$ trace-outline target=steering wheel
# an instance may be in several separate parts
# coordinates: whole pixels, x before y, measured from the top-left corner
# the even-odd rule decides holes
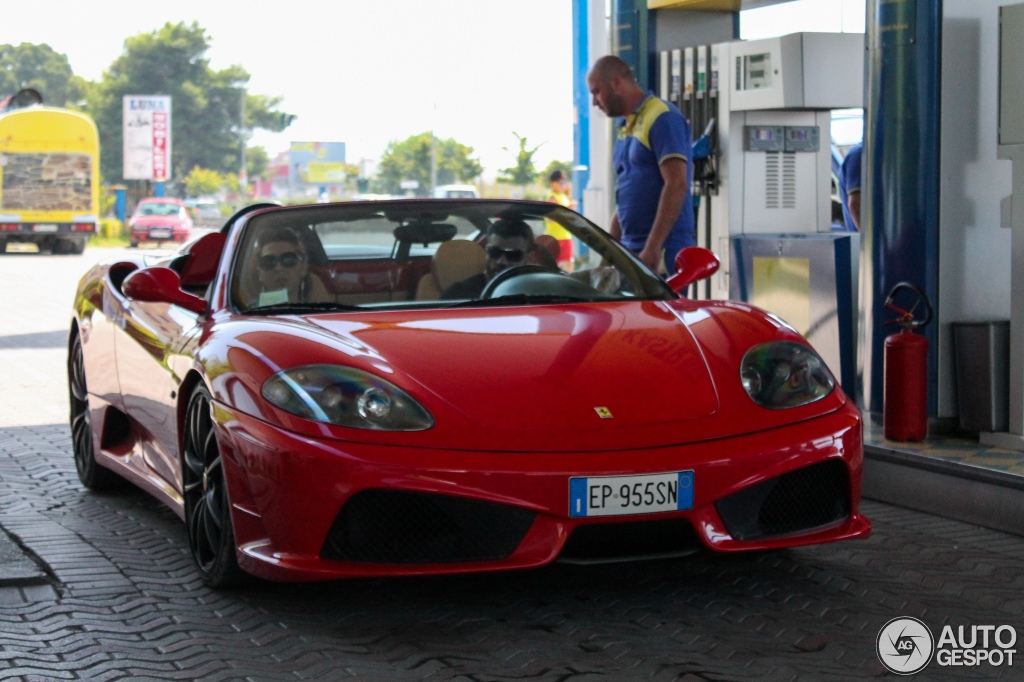
[[[480,295],[480,299],[488,299],[493,297],[495,290],[504,283],[514,278],[536,274],[545,273],[551,274],[554,271],[550,268],[545,266],[533,264],[523,264],[510,267],[500,272],[486,284]]]

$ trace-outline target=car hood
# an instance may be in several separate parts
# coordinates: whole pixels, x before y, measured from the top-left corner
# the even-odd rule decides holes
[[[312,324],[357,342],[368,355],[385,361],[394,381],[419,399],[434,415],[439,427],[456,422],[465,437],[476,431],[489,435],[493,447],[496,435],[557,433],[559,441],[570,435],[577,448],[593,438],[592,447],[615,447],[616,433],[635,445],[637,432],[660,433],[659,425],[672,425],[674,435],[656,438],[657,442],[679,441],[684,422],[715,414],[720,404],[703,352],[687,325],[666,305],[652,301],[568,307],[551,306],[492,309],[457,309],[442,315],[414,313],[399,322],[353,324],[341,316],[307,318]]]
[[[240,411],[311,437],[373,444],[457,450],[518,452],[621,451],[705,442],[759,432],[820,417],[842,408],[848,400],[839,387],[819,401],[788,409],[769,409],[756,405],[743,389],[739,369],[743,356],[756,345],[771,341],[806,343],[798,333],[776,317],[745,303],[677,300],[671,301],[627,301],[572,305],[372,311],[275,317],[229,316],[214,322],[196,357],[211,373],[216,399]],[[339,427],[311,421],[272,407],[260,396],[264,382],[280,369],[310,364],[342,364],[373,373],[402,388],[427,409],[435,421],[432,428],[414,433]],[[730,459],[728,445],[720,449],[723,464]]]

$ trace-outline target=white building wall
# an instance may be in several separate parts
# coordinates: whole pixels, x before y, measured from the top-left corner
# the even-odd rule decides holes
[[[952,322],[1006,320],[1010,317],[1010,229],[1001,226],[1001,203],[1011,192],[1011,162],[997,159],[999,6],[1020,0],[945,0],[943,11],[941,107],[939,274],[938,417],[951,417],[957,414]]]

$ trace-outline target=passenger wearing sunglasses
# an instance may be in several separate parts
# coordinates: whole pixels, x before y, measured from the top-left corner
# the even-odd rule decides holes
[[[485,268],[482,273],[453,284],[440,295],[443,300],[454,299],[477,299],[486,285],[493,277],[503,270],[526,263],[527,254],[534,248],[534,238],[532,229],[525,221],[518,219],[502,219],[494,223],[488,230]]]
[[[257,305],[262,306],[283,303],[326,301],[330,300],[331,296],[322,282],[316,275],[308,272],[307,257],[300,241],[293,231],[283,228],[272,231],[262,241],[256,261],[257,273],[261,291]]]

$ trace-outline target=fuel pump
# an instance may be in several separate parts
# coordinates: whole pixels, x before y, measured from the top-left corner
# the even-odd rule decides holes
[[[662,97],[674,103],[689,121],[694,135],[692,184],[698,244],[711,250],[721,259],[721,268],[697,287],[696,298],[744,300],[778,315],[811,342],[847,391],[856,395],[856,333],[860,235],[832,231],[831,111],[835,109],[864,108],[864,34],[843,33],[798,33],[760,40],[705,43],[715,40],[714,33],[693,29],[702,25],[692,13],[658,10]]]
[[[693,195],[694,216],[697,244],[705,246],[711,243],[711,203],[710,198],[717,185],[717,177],[715,169],[715,158],[717,150],[714,144],[716,118],[710,118],[702,134],[694,142],[692,147],[693,181],[690,191]],[[707,279],[698,284],[697,298],[711,299],[711,280]],[[700,216],[704,217],[703,228]]]
[[[683,49],[683,59],[682,68],[683,80],[682,103],[680,109],[692,126],[695,104],[695,74],[694,47],[688,47]]]
[[[701,45],[662,51],[660,55],[661,73],[659,79],[661,97],[676,105],[686,118],[694,135],[692,157],[688,162],[693,164],[693,181],[690,187],[693,200],[697,244],[713,250],[710,197],[717,193],[718,183],[717,165],[718,145],[717,127],[719,99],[719,78],[717,45]],[[699,283],[701,290],[696,295],[700,298],[711,298],[711,280]]]
[[[670,50],[671,88],[670,101],[675,105],[682,110],[683,79],[683,58],[681,49]]]
[[[693,117],[689,120],[693,131],[703,130],[707,122],[707,90],[708,86],[707,63],[707,45],[701,45],[693,48],[695,55],[695,96]]]
[[[693,127],[694,131],[703,130],[701,136],[695,140],[693,150],[693,184],[691,188],[694,198],[696,238],[698,244],[714,251],[711,197],[717,193],[718,184],[717,161],[719,151],[717,122],[718,118],[719,88],[718,51],[711,44],[697,47],[699,56],[697,77],[698,93],[702,103],[697,122]],[[712,299],[712,280],[708,278],[699,283],[698,297]]]
[[[778,315],[811,342],[847,391],[856,395],[857,273],[859,269],[859,235],[832,231],[832,197],[831,110],[863,107],[863,70],[864,38],[863,34],[799,33],[782,37],[714,44],[711,53],[711,81],[718,80],[717,91],[709,86],[708,103],[717,96],[716,150],[709,157],[714,176],[710,192],[703,189],[703,203],[709,206],[698,242],[722,255],[722,267],[711,279],[709,297],[746,301]]]

